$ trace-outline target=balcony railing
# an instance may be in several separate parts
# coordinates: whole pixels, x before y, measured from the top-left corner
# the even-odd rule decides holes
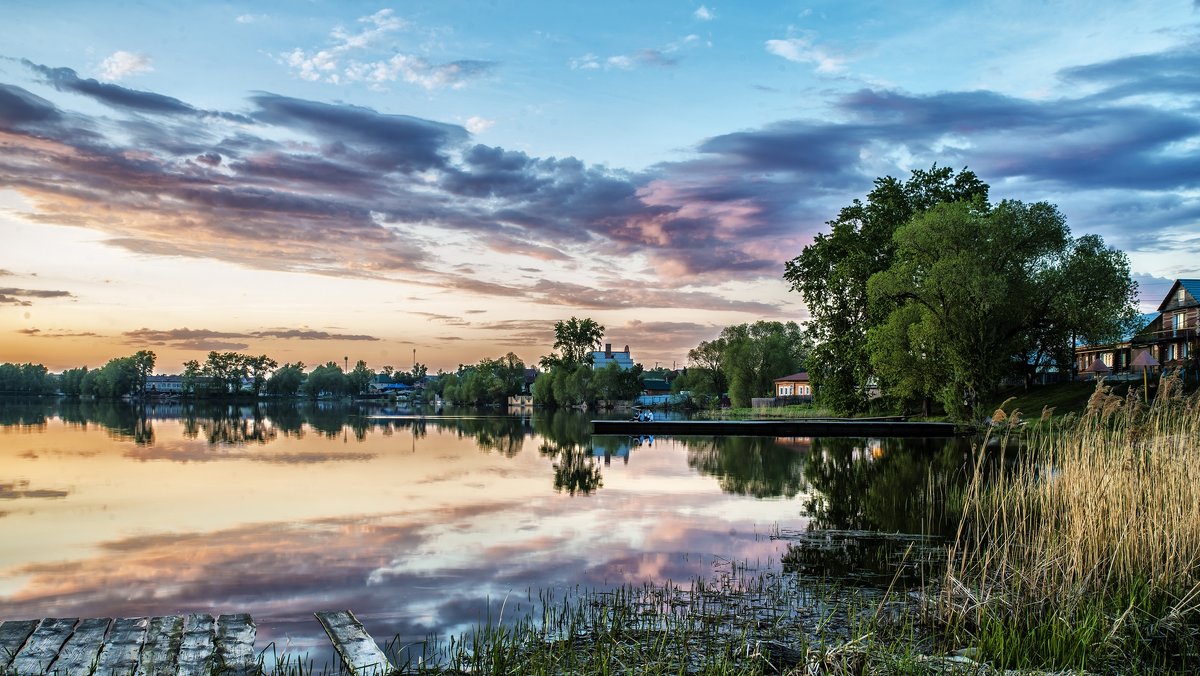
[[[1155,331],[1142,332],[1135,337],[1132,342],[1133,345],[1142,345],[1152,343],[1180,340],[1192,340],[1200,336],[1200,332],[1194,327],[1188,327],[1177,329],[1171,328]]]

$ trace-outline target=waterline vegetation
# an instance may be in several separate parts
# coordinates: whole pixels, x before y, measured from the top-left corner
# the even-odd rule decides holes
[[[1000,665],[1025,668],[1036,666],[1111,671],[1181,671],[1200,663],[1200,395],[1181,396],[1179,379],[1168,376],[1152,406],[1143,406],[1135,391],[1122,399],[1100,383],[1081,418],[1050,425],[1028,436],[1026,450],[1001,480],[985,483],[978,478],[969,487],[960,534],[950,551],[951,566],[936,607],[951,636],[976,643],[981,657]],[[1010,429],[1020,412],[1007,412],[1002,418]]]
[[[1200,395],[1182,396],[1177,379],[1167,378],[1153,406],[1143,406],[1137,396],[1115,397],[1101,382],[1083,416],[1030,422],[1020,452],[1005,451],[1023,417],[1015,409],[996,414],[1000,445],[978,444],[972,478],[960,494],[938,496],[962,505],[958,535],[946,544],[943,566],[930,566],[927,542],[920,543],[922,565],[915,565],[914,543],[904,549],[887,589],[847,586],[847,581],[798,576],[788,570],[732,565],[713,579],[682,587],[665,584],[584,593],[559,605],[546,604],[536,613],[486,625],[466,637],[431,647],[445,648],[442,659],[409,664],[418,673],[796,673],[998,673],[1006,669],[1079,673],[1186,673],[1200,664]]]

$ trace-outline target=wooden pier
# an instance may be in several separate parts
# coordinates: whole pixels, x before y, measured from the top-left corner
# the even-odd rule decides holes
[[[778,420],[670,420],[643,422],[627,420],[592,420],[592,434],[635,435],[640,436],[651,435],[813,437],[951,437],[959,432],[953,423],[921,422],[909,422],[892,419],[782,419]]]
[[[145,618],[96,619],[50,618],[38,620],[8,620],[0,623],[0,674],[22,676],[49,674],[96,676],[122,675],[155,676],[170,674],[193,676],[261,674],[262,668],[254,647],[256,626],[249,614],[220,615],[193,614]],[[349,610],[315,613],[348,672],[356,676],[378,676],[395,673],[396,669]]]

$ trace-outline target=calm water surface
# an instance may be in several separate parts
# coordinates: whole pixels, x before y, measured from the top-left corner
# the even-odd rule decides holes
[[[779,529],[871,529],[909,533],[946,531],[955,517],[926,511],[927,498],[962,476],[963,447],[943,440],[590,437],[586,417],[576,414],[413,416],[398,410],[309,404],[254,407],[129,406],[106,402],[0,401],[0,618],[141,616],[195,612],[250,612],[259,626],[258,644],[323,655],[326,643],[312,611],[350,608],[379,640],[398,634],[405,641],[465,631],[505,603],[533,592],[670,580],[684,584],[731,560],[777,565],[789,545],[768,536]]]

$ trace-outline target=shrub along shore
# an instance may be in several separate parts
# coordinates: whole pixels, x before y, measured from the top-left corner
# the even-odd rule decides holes
[[[996,411],[992,434],[977,445],[972,477],[960,494],[942,496],[963,508],[956,538],[937,547],[918,537],[908,543],[886,588],[855,586],[845,580],[819,580],[772,566],[762,569],[727,563],[709,580],[625,588],[608,592],[580,591],[558,600],[543,594],[522,599],[466,636],[391,648],[405,672],[433,674],[804,674],[1195,673],[1200,667],[1200,393],[1184,398],[1179,381],[1166,378],[1153,405],[1143,404],[1136,391],[1119,398],[1100,382],[1083,413],[1056,417],[1047,409],[1034,421],[1014,409]],[[276,673],[313,673],[312,668],[283,659]],[[804,539],[820,535],[779,533],[773,537]],[[1019,452],[1009,442],[1019,429],[1023,443]]]

